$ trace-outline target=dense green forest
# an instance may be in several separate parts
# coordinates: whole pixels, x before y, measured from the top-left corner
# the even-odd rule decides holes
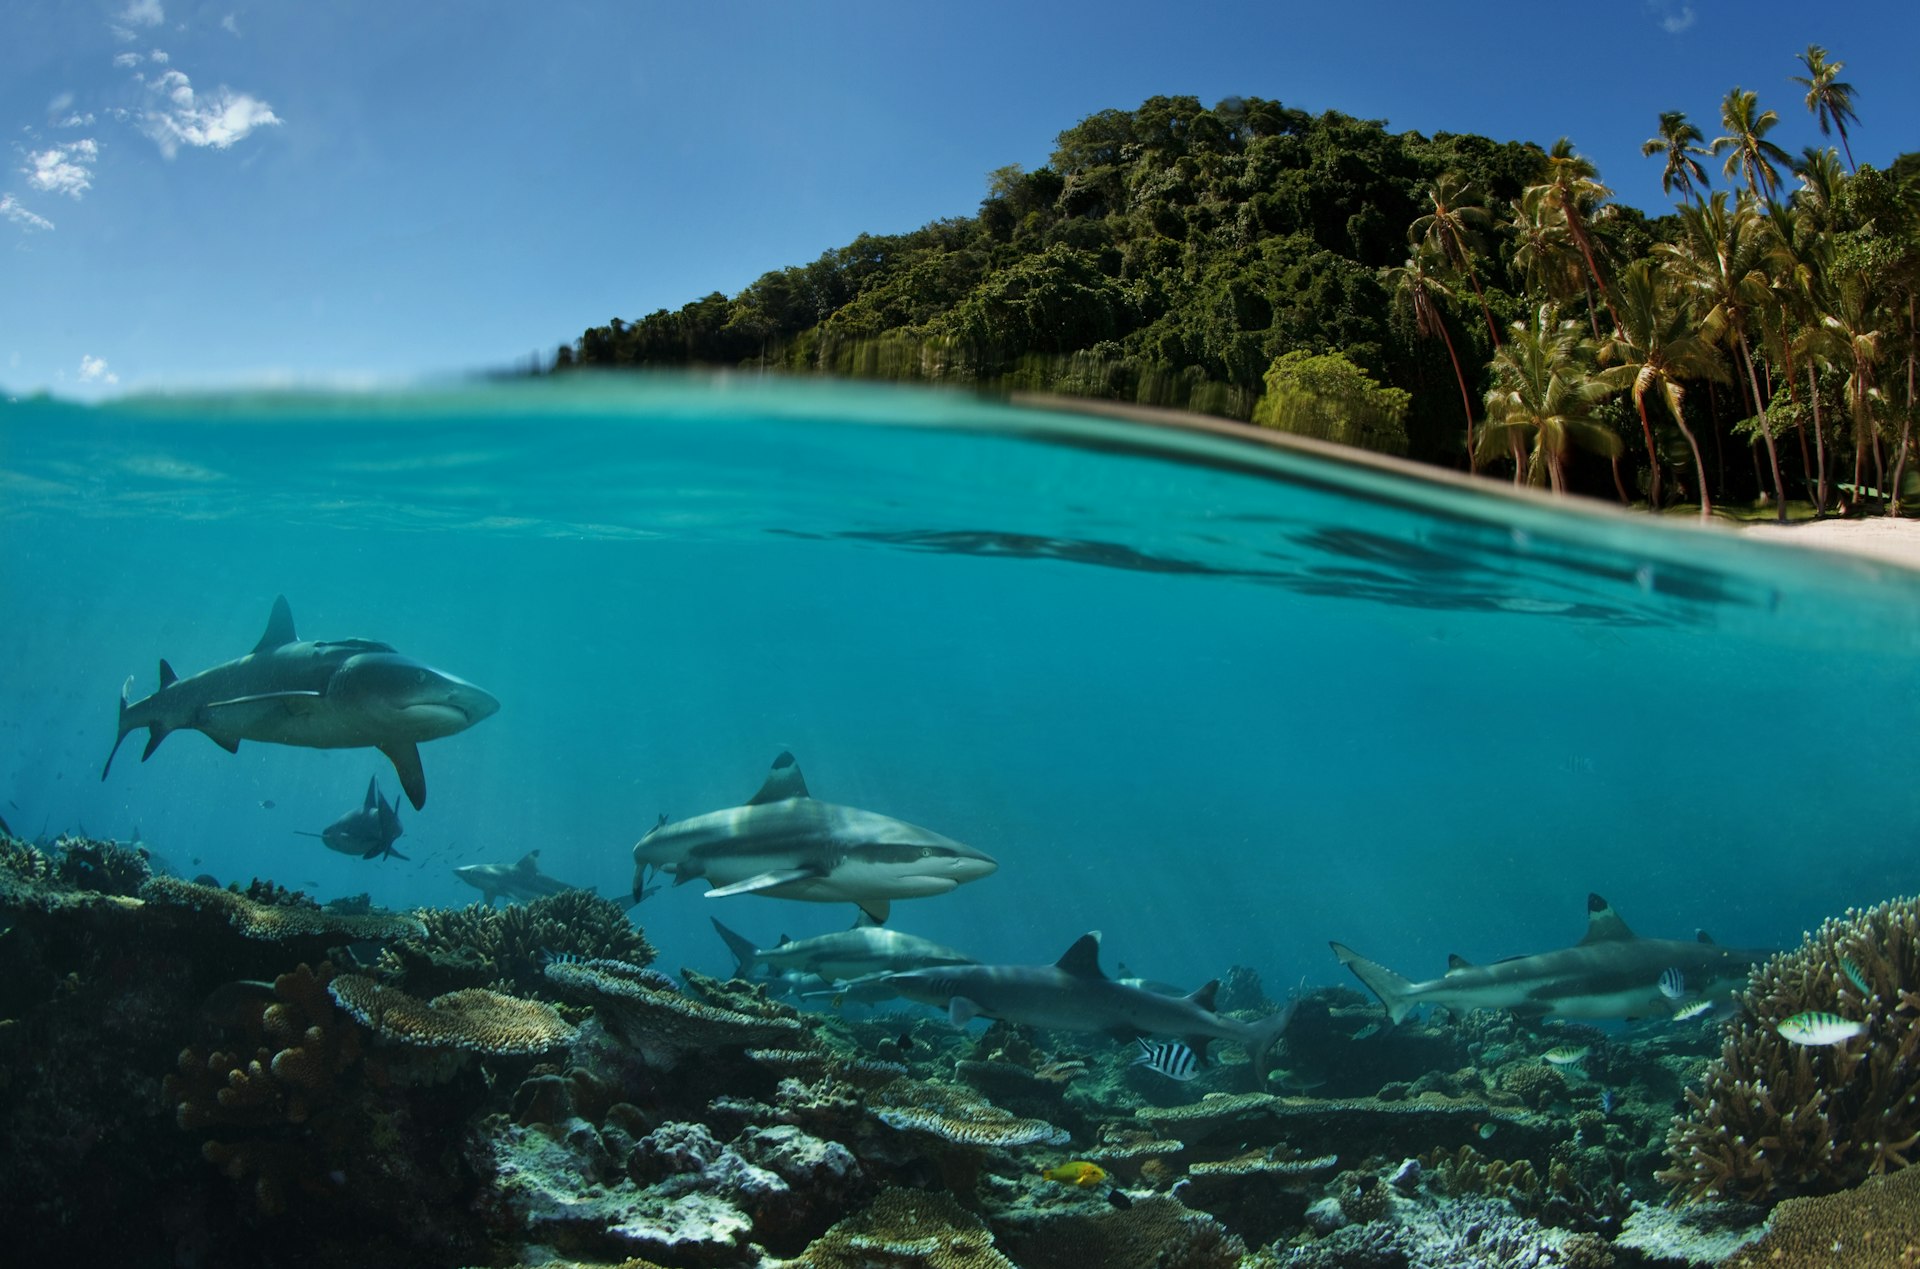
[[[896,235],[865,235],[811,263],[767,273],[741,292],[590,329],[558,352],[553,369],[708,365],[1027,388],[1185,407],[1477,472],[1641,503],[1806,501],[1823,510],[1886,507],[1877,492],[1920,489],[1908,459],[1914,421],[1916,292],[1920,290],[1920,154],[1880,171],[1819,147],[1791,157],[1766,138],[1778,116],[1738,88],[1722,102],[1722,134],[1711,141],[1681,113],[1664,114],[1643,149],[1678,203],[1658,219],[1612,201],[1596,170],[1564,139],[1551,149],[1463,134],[1422,135],[1331,112],[1313,115],[1268,100],[1155,97],[1131,111],[1103,110],[1062,133],[1046,166],[996,170],[978,212]],[[1817,45],[1801,55],[1806,106],[1846,146],[1854,90]],[[1710,166],[1730,188],[1711,190]]]

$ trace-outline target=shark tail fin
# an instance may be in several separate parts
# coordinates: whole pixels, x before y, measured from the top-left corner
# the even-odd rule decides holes
[[[390,842],[385,848],[383,852],[384,856],[406,861],[410,861],[410,857],[394,849]]]
[[[1246,1046],[1253,1069],[1256,1091],[1265,1092],[1270,1068],[1270,1053],[1289,1026],[1299,1003],[1296,997],[1290,999],[1274,1014],[1252,1024]]]
[[[1412,997],[1414,985],[1411,980],[1377,963],[1360,956],[1342,943],[1332,942],[1330,946],[1341,963],[1351,970],[1380,1001],[1387,1011],[1391,1023],[1397,1024],[1418,1004]]]
[[[101,779],[106,780],[119,748],[129,734],[143,725],[149,726],[150,737],[142,756],[143,762],[152,754],[171,729],[158,722],[143,724],[135,717],[131,717],[129,694],[134,680],[130,675],[123,685],[119,706],[116,740],[103,767]],[[162,665],[163,688],[172,673],[163,660]]]
[[[727,927],[715,917],[711,923],[735,957],[737,963],[734,978],[747,978],[758,957],[758,949],[751,941]]]

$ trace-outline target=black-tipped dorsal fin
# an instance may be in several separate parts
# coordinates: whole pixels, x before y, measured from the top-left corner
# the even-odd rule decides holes
[[[288,602],[283,594],[275,599],[266,629],[254,650],[256,655],[297,641],[294,623]]]
[[[869,914],[862,910],[857,910],[856,919],[851,929],[872,928],[879,928],[879,923],[874,921]]]
[[[1099,967],[1098,961],[1101,935],[1099,931],[1091,931],[1078,939],[1056,962],[1056,968],[1076,977],[1101,979],[1105,977]]]
[[[1220,984],[1219,979],[1211,979],[1193,992],[1186,998],[1192,1003],[1209,1012],[1217,1012],[1216,999]],[[1197,1054],[1203,1052],[1203,1049],[1195,1049]]]
[[[538,872],[537,858],[540,851],[536,849],[529,852],[515,865],[515,871],[530,874]]]
[[[1696,929],[1696,941],[1701,944],[1710,945],[1715,945],[1715,940],[1703,929]]]
[[[1449,954],[1447,963],[1449,972],[1472,968],[1472,962],[1456,953]]]
[[[371,777],[364,802],[364,809],[375,810],[379,805],[379,797],[377,787],[377,776]]]
[[[1590,893],[1588,898],[1589,920],[1587,932],[1581,941],[1582,945],[1599,942],[1633,940],[1637,937],[1602,896]]]
[[[775,760],[763,784],[746,805],[757,805],[810,796],[800,769],[791,752],[783,751]]]
[[[159,687],[163,690],[178,680],[178,675],[164,658],[159,661]]]

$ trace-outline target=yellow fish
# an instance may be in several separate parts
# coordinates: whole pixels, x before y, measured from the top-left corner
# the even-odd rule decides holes
[[[1071,1161],[1043,1171],[1039,1174],[1044,1178],[1062,1184],[1068,1184],[1084,1188],[1093,1186],[1104,1180],[1107,1175],[1103,1169],[1093,1163],[1084,1161]]]

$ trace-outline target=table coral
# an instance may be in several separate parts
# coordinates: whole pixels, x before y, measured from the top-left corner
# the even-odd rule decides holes
[[[621,969],[608,962],[553,961],[545,967],[546,979],[564,994],[587,1001],[613,1033],[642,1054],[650,1064],[665,1070],[675,1067],[687,1053],[719,1047],[738,1049],[798,1049],[811,1041],[810,1031],[795,1018],[755,1016],[695,1001],[672,989],[670,981],[632,966]]]
[[[538,1054],[570,1043],[577,1033],[550,1005],[478,988],[466,988],[425,1002],[361,975],[340,975],[328,984],[329,995],[351,1016],[383,1039],[409,1045],[451,1049],[497,1056]]]
[[[865,1210],[832,1226],[790,1264],[790,1269],[1015,1269],[1015,1263],[994,1248],[994,1236],[978,1218],[960,1208],[951,1197],[939,1193],[891,1189],[883,1191]]]
[[[419,918],[401,914],[347,914],[326,912],[320,908],[262,903],[228,890],[159,875],[148,880],[140,889],[140,898],[149,903],[213,912],[225,918],[232,927],[250,939],[278,941],[307,936],[333,936],[354,940],[387,940],[420,933],[424,928]]]
[[[1710,1065],[1703,1086],[1687,1090],[1688,1112],[1675,1120],[1667,1136],[1671,1166],[1658,1176],[1684,1198],[1731,1197],[1766,1203],[1797,1195],[1830,1193],[1920,1160],[1920,1132],[1920,899],[1907,898],[1828,920],[1796,949],[1776,955],[1754,970],[1736,1016],[1725,1027],[1721,1056]],[[1867,1025],[1864,1034],[1832,1046],[1802,1046],[1778,1034],[1779,1022],[1804,1011],[1834,1012]],[[1843,968],[1850,960],[1868,985],[1864,993]]]

